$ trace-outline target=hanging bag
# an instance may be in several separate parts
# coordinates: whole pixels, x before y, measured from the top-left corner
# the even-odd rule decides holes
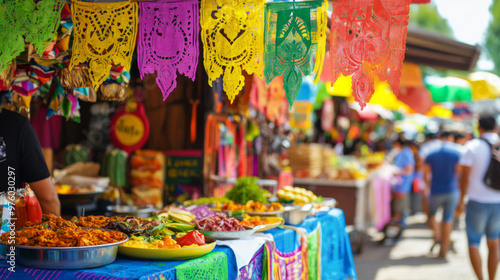
[[[485,138],[481,138],[490,148],[491,152],[490,161],[486,172],[484,176],[483,181],[487,186],[495,190],[500,191],[500,145],[497,144],[493,145],[489,143]]]

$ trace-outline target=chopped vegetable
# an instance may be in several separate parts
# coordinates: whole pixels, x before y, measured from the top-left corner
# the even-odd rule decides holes
[[[205,236],[198,231],[196,230],[195,230],[191,232],[182,237],[176,239],[177,243],[181,246],[188,246],[194,244],[201,246],[206,244],[205,241]]]
[[[205,205],[201,206],[194,205],[184,208],[180,208],[190,212],[195,215],[195,219],[199,220],[215,215],[215,212],[211,210],[210,209],[208,206]]]

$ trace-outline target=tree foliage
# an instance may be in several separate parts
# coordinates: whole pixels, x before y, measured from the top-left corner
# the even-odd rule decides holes
[[[448,37],[453,38],[453,32],[451,28],[448,23],[447,19],[443,18],[439,13],[436,6],[432,2],[429,4],[411,5],[410,7],[409,26],[416,26],[428,30],[437,32]]]
[[[491,1],[493,2],[490,7],[490,11],[492,16],[492,20],[490,22],[486,32],[485,48],[489,56],[492,60],[494,64],[495,70],[495,74],[500,75],[500,1]]]

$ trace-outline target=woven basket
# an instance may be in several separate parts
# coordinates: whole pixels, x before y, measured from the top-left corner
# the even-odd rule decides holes
[[[83,95],[79,95],[78,98],[83,101],[94,102],[96,101],[96,94],[93,88],[87,68],[74,67],[71,71],[66,68],[61,70],[60,77],[61,84],[64,89],[70,90],[76,88],[89,88],[89,96]]]
[[[295,176],[301,176],[298,174],[304,174],[311,178],[316,178],[320,176],[323,172],[323,167],[324,161],[322,153],[322,146],[318,144],[300,144],[290,148],[288,151],[289,159],[289,163]]]

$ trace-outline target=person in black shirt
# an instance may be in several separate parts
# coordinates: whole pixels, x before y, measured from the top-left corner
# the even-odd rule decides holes
[[[60,215],[60,203],[55,189],[51,180],[49,171],[37,137],[28,120],[23,116],[17,113],[4,109],[0,109],[0,192],[8,192],[10,187],[21,188],[24,182],[29,183],[36,196],[39,201],[44,214],[53,213],[51,214]]]

